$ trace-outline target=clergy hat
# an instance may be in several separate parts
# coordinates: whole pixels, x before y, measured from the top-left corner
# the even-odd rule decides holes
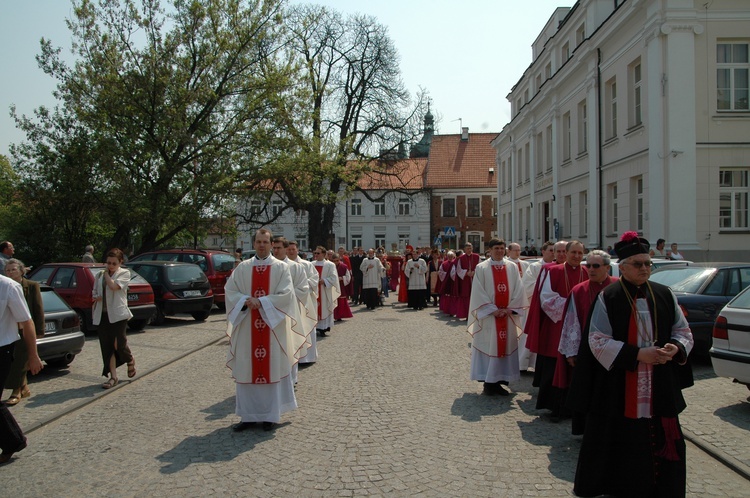
[[[623,234],[620,241],[614,245],[614,250],[620,261],[638,254],[649,254],[650,244],[645,238],[639,237],[637,233],[633,231],[630,231]]]

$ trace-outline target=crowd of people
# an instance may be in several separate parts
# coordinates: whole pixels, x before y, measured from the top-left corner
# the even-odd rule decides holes
[[[544,243],[539,261],[524,260],[520,244],[490,239],[484,260],[467,243],[460,252],[408,247],[403,255],[386,254],[382,249],[330,251],[318,246],[307,282],[276,264],[279,258],[288,265],[307,264],[304,259],[289,260],[275,250],[289,243],[261,229],[255,239],[256,258],[240,264],[227,285],[228,313],[232,338],[228,364],[237,382],[237,432],[261,423],[270,431],[286,411],[296,408],[294,395],[295,367],[309,355],[317,336],[326,336],[335,322],[352,316],[351,307],[363,304],[370,310],[380,307],[387,292],[398,291],[398,301],[417,311],[431,304],[450,319],[465,320],[471,339],[470,379],[481,382],[484,396],[507,396],[524,372],[532,373],[537,407],[551,423],[570,420],[572,434],[583,436],[573,491],[580,496],[684,496],[686,483],[685,445],[677,415],[686,407],[680,391],[693,380],[687,360],[693,344],[691,331],[669,288],[649,281],[651,266],[650,243],[631,231],[613,248],[619,258],[620,280],[610,276],[611,254],[601,250],[587,251],[579,240]],[[272,242],[276,259],[268,259]],[[270,270],[271,277],[259,278]]]
[[[523,373],[532,373],[537,407],[551,423],[570,420],[572,435],[583,435],[573,491],[580,496],[684,496],[686,480],[685,447],[677,415],[686,407],[680,390],[693,382],[687,359],[693,344],[692,334],[670,288],[649,281],[652,251],[649,242],[630,231],[613,248],[619,260],[621,278],[610,277],[611,255],[603,250],[587,251],[580,240],[543,243],[539,260],[529,261],[518,243],[493,238],[486,245],[485,257],[481,259],[469,242],[460,251],[407,247],[403,254],[387,254],[383,248],[330,250],[318,245],[312,252],[311,262],[299,252],[298,244],[259,228],[254,237],[255,257],[239,262],[226,284],[227,333],[231,339],[226,361],[236,385],[236,413],[241,419],[232,429],[240,433],[257,425],[271,431],[285,413],[297,407],[295,388],[300,370],[319,361],[317,341],[331,333],[336,323],[353,317],[352,308],[362,305],[372,311],[383,305],[390,292],[397,292],[398,300],[417,312],[431,305],[449,319],[463,320],[471,337],[470,379],[481,382],[484,396],[508,396]],[[24,264],[13,257],[12,244],[2,243],[4,274],[0,280],[0,383],[12,391],[9,400],[0,406],[0,464],[25,447],[26,439],[7,408],[29,395],[25,375],[42,369],[34,341],[43,324],[38,285],[23,279]],[[117,367],[126,363],[129,377],[135,376],[135,361],[124,334],[129,314],[127,303],[128,270],[121,267],[125,255],[116,248],[107,253],[106,268],[97,275],[92,297],[94,324],[98,325],[106,389],[118,385]]]

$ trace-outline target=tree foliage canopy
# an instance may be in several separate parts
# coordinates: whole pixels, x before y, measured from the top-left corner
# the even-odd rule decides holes
[[[176,0],[166,9],[157,0],[127,1],[106,0],[74,0],[73,18],[67,21],[74,40],[75,65],[68,67],[50,41],[44,39],[38,61],[42,69],[58,81],[56,94],[66,117],[70,115],[85,138],[90,155],[86,167],[93,182],[71,191],[90,201],[112,227],[109,245],[146,250],[162,244],[186,228],[196,229],[201,219],[214,212],[232,186],[238,162],[266,147],[265,126],[273,110],[269,102],[285,89],[289,79],[275,68],[275,59],[284,33],[280,0]],[[39,110],[35,119],[17,117],[18,125],[25,130],[31,142],[15,149],[22,163],[59,164],[60,158],[45,157],[40,151],[40,142],[56,140],[49,132],[62,126],[60,114]],[[30,175],[46,184],[51,171],[31,168]],[[53,156],[64,154],[57,146],[43,148]]]
[[[276,101],[277,134],[284,146],[277,149],[283,151],[264,167],[251,171],[246,182],[252,191],[264,190],[267,194],[276,193],[284,197],[288,209],[303,210],[308,213],[309,239],[311,246],[329,243],[332,233],[336,203],[350,195],[363,177],[370,174],[399,176],[392,163],[371,160],[393,154],[399,146],[412,140],[418,132],[423,100],[421,94],[414,103],[405,88],[400,74],[398,53],[384,26],[373,17],[359,14],[345,17],[324,7],[303,5],[291,9],[288,14],[288,41],[284,46],[285,56],[296,69],[293,82],[294,91],[287,98]],[[255,213],[248,213],[245,220],[252,223]]]
[[[385,28],[369,15],[346,16],[322,7],[302,5],[286,9],[283,0],[171,0],[163,5],[159,0],[73,0],[73,14],[67,22],[72,35],[73,64],[66,63],[52,41],[43,39],[37,61],[42,70],[57,81],[55,109],[38,108],[31,117],[11,112],[28,140],[11,148],[25,218],[11,233],[37,250],[41,259],[77,257],[86,243],[142,252],[184,237],[188,231],[196,238],[218,214],[237,215],[236,208],[246,197],[281,193],[286,201],[285,209],[305,210],[309,215],[310,243],[327,243],[332,233],[336,203],[350,194],[368,174],[399,176],[391,163],[373,160],[413,139],[419,128],[423,99],[412,101],[401,80],[398,54]],[[238,221],[257,222],[257,213]]]

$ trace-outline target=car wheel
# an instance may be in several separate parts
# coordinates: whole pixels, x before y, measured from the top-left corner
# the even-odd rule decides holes
[[[205,321],[210,315],[210,311],[206,311],[202,312],[195,312],[191,313],[192,317],[197,321]]]
[[[144,319],[131,319],[128,323],[128,328],[133,331],[139,331],[144,329],[147,324],[148,320]]]
[[[152,320],[152,324],[156,325],[160,325],[164,323],[165,321],[165,316],[161,308],[157,307],[157,311]]]
[[[82,332],[86,335],[90,333],[92,331],[87,322],[85,314],[80,310],[75,310],[78,316],[80,324],[80,328]]]
[[[59,358],[49,360],[44,361],[49,367],[56,368],[66,368],[74,359],[76,355],[71,355],[67,357]]]

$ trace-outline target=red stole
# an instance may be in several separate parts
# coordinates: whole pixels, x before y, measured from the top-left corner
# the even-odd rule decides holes
[[[317,271],[319,275],[318,294],[317,300],[318,308],[318,314],[319,320],[322,319],[321,299],[324,286],[323,281],[322,273],[324,268],[324,264],[319,266],[315,265],[314,266]]]
[[[252,359],[253,384],[265,384],[270,382],[271,376],[271,330],[262,317],[259,309],[251,309],[251,342],[253,350]],[[268,295],[270,287],[270,265],[262,264],[264,265],[255,265],[253,269],[251,290],[253,297],[258,298]]]
[[[567,298],[574,286],[588,279],[588,273],[580,266],[574,269],[565,263],[549,267],[548,273],[551,289],[563,298]],[[554,323],[542,310],[538,347],[538,351],[534,351],[541,355],[550,357],[557,358],[563,322],[563,318]]]
[[[522,267],[522,265],[520,261],[516,262],[514,260],[514,262],[518,268],[521,278],[523,278],[524,274]]]
[[[508,281],[506,270],[507,266],[492,265],[493,272],[494,294],[494,303],[499,309],[503,309],[507,308],[509,302]],[[497,356],[502,357],[506,356],[507,346],[507,336],[508,332],[507,327],[507,316],[501,318],[496,316],[495,319],[495,324],[497,340]]]

